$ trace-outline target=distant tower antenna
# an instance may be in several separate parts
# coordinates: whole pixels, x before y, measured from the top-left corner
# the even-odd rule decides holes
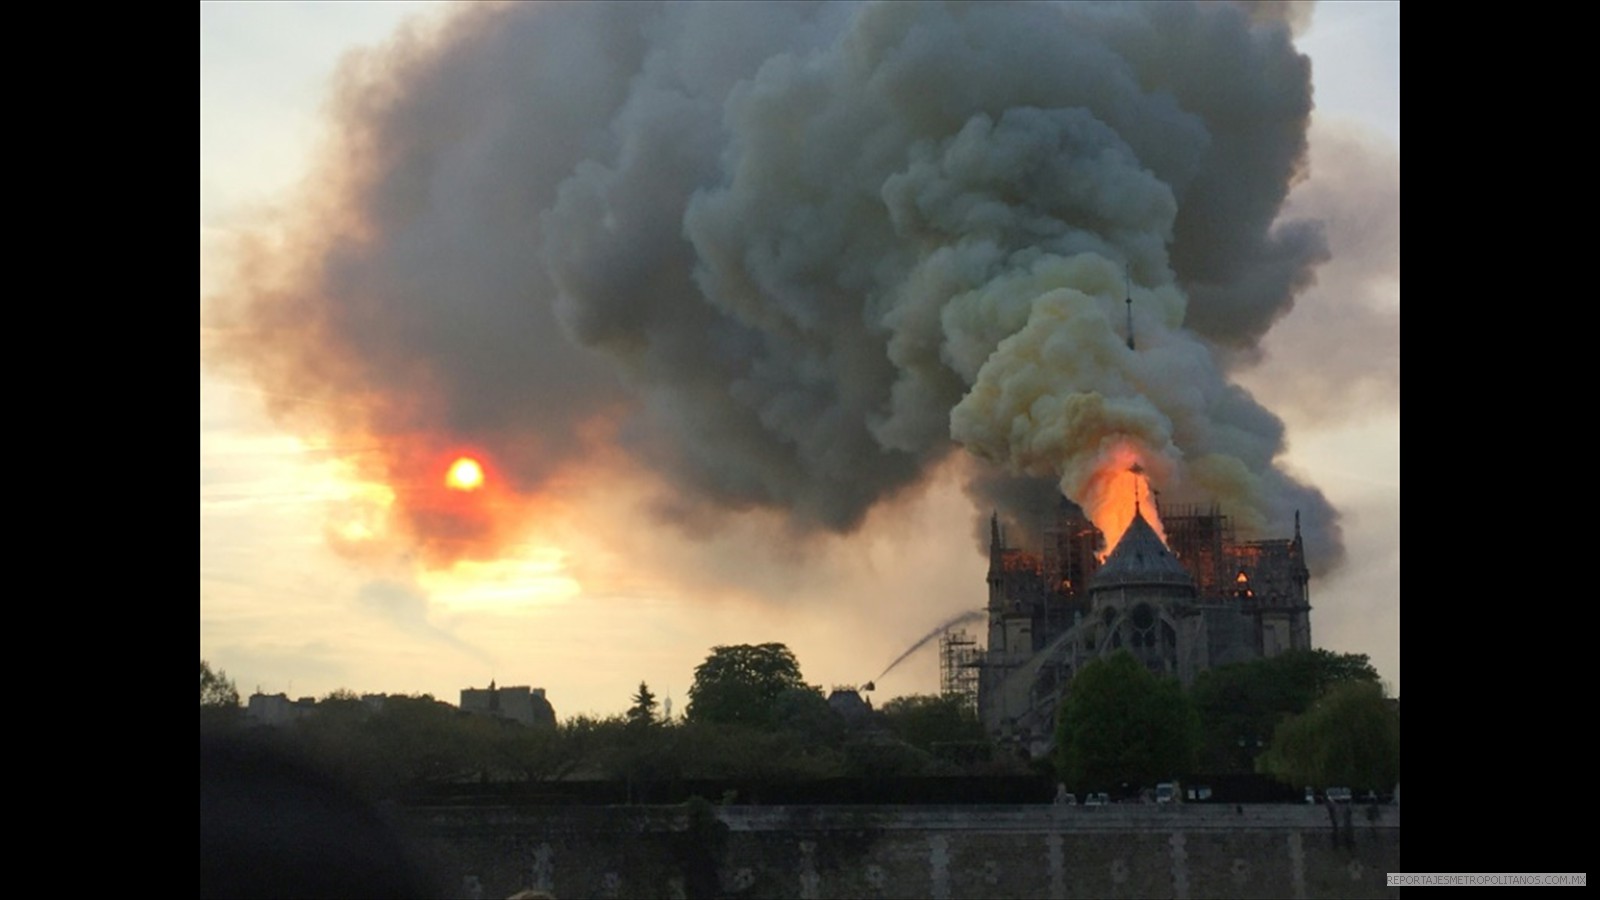
[[[1125,290],[1127,314],[1127,345],[1130,350],[1135,350],[1135,345],[1133,323],[1131,307],[1132,302],[1131,295],[1131,276],[1127,264],[1125,264]]]

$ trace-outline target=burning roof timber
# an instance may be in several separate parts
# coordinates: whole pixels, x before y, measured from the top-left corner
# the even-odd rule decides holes
[[[1086,589],[1128,539],[1149,546],[1152,562],[1164,553],[1195,585],[1198,603],[1242,602],[1252,605],[1303,601],[1308,573],[1300,533],[1289,538],[1237,541],[1231,520],[1216,505],[1176,507],[1158,516],[1167,534],[1164,541],[1141,515],[1108,555],[1104,549],[1104,535],[1067,500],[1057,510],[1055,524],[1044,528],[1038,540],[1054,546],[1034,549],[1000,545],[995,548],[998,574],[1009,583],[1010,593],[1050,593],[1068,601],[1086,600]],[[1086,544],[1095,548],[1095,553],[1082,552]],[[1129,555],[1122,565],[1134,565]],[[1077,577],[1068,571],[1076,563]]]

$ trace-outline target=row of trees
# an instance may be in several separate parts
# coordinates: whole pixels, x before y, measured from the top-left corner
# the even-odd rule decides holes
[[[772,782],[863,776],[950,774],[966,771],[1027,771],[1014,760],[983,761],[986,754],[972,752],[970,744],[988,745],[975,715],[955,699],[928,696],[899,698],[875,713],[862,704],[856,716],[845,716],[829,706],[820,688],[805,684],[793,653],[782,644],[718,646],[697,669],[684,719],[665,721],[654,691],[641,681],[625,713],[611,717],[572,716],[555,726],[534,726],[468,713],[428,696],[388,696],[381,705],[368,705],[348,691],[334,691],[284,728],[245,728],[236,693],[216,687],[226,676],[202,663],[202,729],[228,727],[308,757],[373,794],[386,795],[421,785],[489,782],[552,783],[572,778],[624,782],[631,797],[648,800],[653,787],[676,781],[713,780]]]
[[[1227,666],[1202,673],[1186,694],[1174,680],[1157,677],[1125,652],[1085,665],[1069,685],[1057,719],[1055,762],[1062,781],[1077,790],[1113,790],[1124,784],[1148,786],[1190,772],[1221,774],[1259,772],[1293,785],[1346,786],[1358,789],[1385,789],[1399,782],[1399,725],[1397,707],[1384,694],[1379,678],[1366,656],[1315,650],[1290,652],[1273,658]]]
[[[794,654],[781,643],[716,647],[696,670],[684,720],[664,722],[656,696],[642,681],[625,714],[607,718],[576,716],[557,726],[525,726],[506,720],[473,715],[428,696],[389,696],[380,708],[369,707],[349,692],[333,692],[289,728],[269,734],[380,793],[428,783],[475,781],[551,782],[575,776],[627,782],[633,795],[644,796],[653,783],[700,779],[795,780],[851,776],[1027,773],[1027,762],[995,751],[972,709],[954,697],[899,697],[875,712],[862,705],[843,714],[830,706],[819,688],[806,684]],[[1059,711],[1054,762],[1057,777],[1075,790],[1115,790],[1123,784],[1147,786],[1192,772],[1217,774],[1263,771],[1291,784],[1383,789],[1398,781],[1398,715],[1365,656],[1305,651],[1204,672],[1189,691],[1156,676],[1125,652],[1085,666],[1070,684]],[[241,727],[238,692],[226,675],[201,662],[202,729]]]

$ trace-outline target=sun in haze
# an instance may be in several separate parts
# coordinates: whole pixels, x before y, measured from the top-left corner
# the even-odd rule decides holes
[[[446,484],[451,489],[468,492],[477,490],[483,485],[484,477],[481,465],[475,460],[469,457],[462,457],[457,459],[450,465],[446,478]]]

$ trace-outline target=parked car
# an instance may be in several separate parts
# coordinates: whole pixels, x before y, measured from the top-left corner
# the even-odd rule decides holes
[[[1346,787],[1329,787],[1326,792],[1327,799],[1333,802],[1342,803],[1350,803],[1352,800],[1352,792],[1350,788]]]
[[[1174,802],[1178,799],[1177,792],[1177,785],[1172,782],[1165,782],[1156,784],[1155,795],[1155,799],[1158,804],[1170,804]]]
[[[1085,796],[1084,806],[1104,806],[1109,805],[1109,794],[1102,792],[1100,793],[1090,793]]]

